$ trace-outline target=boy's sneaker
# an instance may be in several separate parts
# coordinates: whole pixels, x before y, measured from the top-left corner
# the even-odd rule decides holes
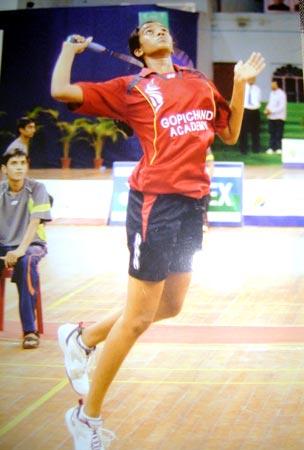
[[[68,410],[65,415],[65,420],[69,431],[73,437],[74,441],[74,450],[106,450],[115,436],[115,434],[109,430],[102,428],[102,420],[95,419],[92,421],[85,418],[81,413],[81,403],[76,407]]]
[[[77,327],[73,324],[66,324],[58,327],[58,338],[59,344],[64,354],[64,360],[66,372],[73,389],[80,395],[87,395],[89,388],[88,365],[91,356],[96,347],[89,349],[83,346],[79,340],[79,338],[82,332],[82,327],[80,323]]]

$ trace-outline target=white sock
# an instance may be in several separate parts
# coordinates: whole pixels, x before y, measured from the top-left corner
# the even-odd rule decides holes
[[[102,419],[99,417],[91,417],[85,414],[84,411],[84,406],[81,406],[80,411],[80,417],[88,421],[91,425],[96,426],[100,426],[102,423]]]

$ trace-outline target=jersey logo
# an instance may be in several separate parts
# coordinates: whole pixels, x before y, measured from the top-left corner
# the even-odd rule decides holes
[[[145,89],[145,93],[148,95],[155,110],[157,112],[163,104],[164,102],[163,97],[160,91],[160,87],[154,84],[154,79],[152,79],[147,85]]]

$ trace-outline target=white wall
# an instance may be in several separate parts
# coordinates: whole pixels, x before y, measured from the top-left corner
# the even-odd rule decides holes
[[[13,10],[18,8],[18,0],[0,0],[0,10]]]
[[[212,79],[213,75],[212,58],[213,60],[212,39],[211,27],[212,19],[212,11],[211,4],[209,1],[209,6],[206,13],[200,12],[198,20],[197,46],[197,68],[204,73],[210,78]]]
[[[263,101],[267,99],[269,95],[271,78],[273,73],[277,68],[287,64],[291,64],[301,68],[302,66],[299,18],[297,14],[275,13],[262,14],[256,13],[217,13],[212,15],[211,21],[206,21],[206,15],[200,14],[204,16],[204,20],[200,17],[199,39],[203,41],[203,36],[210,33],[211,38],[205,42],[201,43],[198,58],[198,68],[202,70],[211,66],[211,61],[215,62],[236,62],[241,59],[245,60],[249,56],[252,51],[258,51],[262,53],[266,60],[267,65],[265,71],[258,77],[258,83],[262,90]],[[211,44],[212,48],[210,61],[203,61],[204,55],[208,55],[208,51],[204,47]]]

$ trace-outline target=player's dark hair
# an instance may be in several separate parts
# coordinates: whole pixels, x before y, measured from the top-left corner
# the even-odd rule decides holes
[[[22,150],[18,148],[14,149],[13,149],[1,156],[1,164],[6,166],[9,160],[14,157],[19,156],[25,156],[27,161],[28,162],[29,162],[29,158],[27,154]]]
[[[17,120],[17,130],[21,129],[19,128],[24,128],[28,125],[36,122],[33,119],[26,116],[23,116]]]
[[[128,43],[129,47],[130,54],[134,57],[140,61],[145,65],[145,62],[143,57],[138,57],[134,54],[135,50],[140,48],[139,33],[142,26],[148,23],[153,23],[157,21],[146,21],[139,26],[134,29],[131,33],[129,37]]]
[[[131,33],[128,40],[129,50],[130,54],[138,60],[142,62],[145,67],[146,67],[146,65],[143,56],[139,57],[134,54],[135,50],[140,48],[139,32],[144,25],[150,23],[160,23],[156,20],[151,20],[143,23],[139,26],[134,29]],[[175,41],[173,37],[173,44],[175,44]]]

